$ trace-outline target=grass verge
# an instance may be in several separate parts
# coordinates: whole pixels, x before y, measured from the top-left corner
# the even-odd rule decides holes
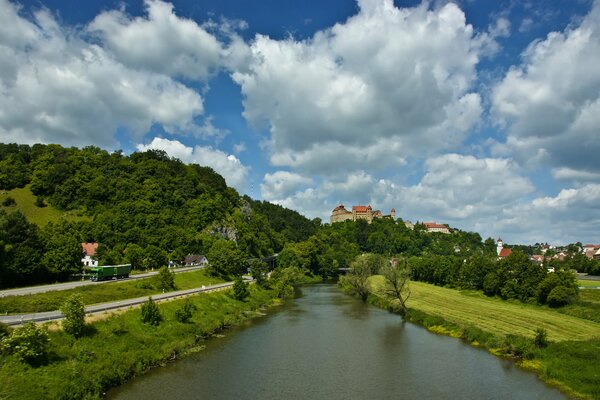
[[[106,302],[146,296],[158,293],[153,284],[153,277],[136,280],[106,283],[95,285],[89,285],[67,290],[55,291],[22,296],[9,296],[0,298],[0,314],[29,313],[58,310],[67,299],[74,294],[81,295],[83,303],[87,305]],[[207,276],[204,270],[193,271],[175,274],[174,280],[177,290],[189,289],[211,284],[224,283],[222,279]]]
[[[492,354],[515,359],[519,366],[534,371],[546,382],[558,388],[570,397],[600,400],[600,324],[539,306],[508,302],[477,295],[477,293],[454,290],[418,282],[411,282],[411,297],[408,303],[409,310],[405,318],[426,328],[432,332],[459,338],[472,345],[487,348]],[[533,338],[537,327],[546,329],[550,343],[544,348],[535,347]],[[390,309],[389,302],[373,293],[369,298],[369,302],[381,308]],[[382,277],[375,276],[371,278],[372,289],[376,290],[382,285]]]
[[[252,285],[249,296],[244,302],[233,299],[229,290],[225,291],[188,297],[197,307],[189,323],[178,322],[174,314],[186,300],[178,300],[158,304],[164,321],[157,327],[142,324],[140,317],[140,309],[134,309],[91,325],[87,335],[77,340],[61,331],[50,331],[51,354],[46,364],[35,369],[11,356],[0,357],[0,399],[60,399],[74,398],[99,399],[108,388],[117,386],[153,367],[158,366],[186,354],[202,350],[204,340],[228,327],[259,314],[259,308],[273,303],[273,292]]]

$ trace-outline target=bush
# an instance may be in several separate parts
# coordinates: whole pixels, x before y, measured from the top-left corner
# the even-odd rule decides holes
[[[547,304],[551,307],[556,308],[561,307],[570,303],[572,294],[570,289],[564,286],[557,286],[551,290],[547,297]]]
[[[43,198],[38,196],[39,197],[36,197],[35,203],[34,203],[36,207],[42,208],[46,207],[46,204]]]
[[[484,293],[488,296],[493,296],[498,292],[500,285],[500,281],[498,277],[495,273],[491,272],[485,275],[483,286]]]
[[[180,309],[176,310],[175,315],[176,318],[179,322],[186,323],[191,319],[193,312],[197,310],[197,307],[188,299],[187,299]]]
[[[62,325],[65,332],[75,337],[83,335],[85,328],[85,311],[83,301],[79,295],[74,295],[67,299],[61,308],[64,318],[62,322]]]
[[[243,301],[249,295],[248,284],[249,283],[244,282],[242,276],[237,276],[234,282],[233,289],[233,294],[235,299],[241,301]]]
[[[7,325],[1,322],[0,323],[0,339],[4,337],[9,335],[10,331]]]
[[[536,332],[534,340],[534,345],[538,348],[544,348],[548,346],[547,333],[546,329],[541,328],[537,328],[535,332]]]
[[[15,354],[22,360],[32,365],[36,365],[41,363],[46,360],[48,350],[49,338],[47,328],[38,327],[34,322],[28,322],[23,326],[13,330],[10,334],[2,339],[1,346],[2,352],[9,354]]]
[[[14,198],[9,196],[2,201],[2,205],[6,207],[12,206],[17,204]]]
[[[174,281],[174,273],[170,271],[167,267],[163,266],[160,269],[155,279],[157,289],[165,291],[170,291],[176,288]]]
[[[141,316],[142,322],[154,326],[158,326],[163,319],[157,304],[153,301],[150,296],[147,301],[142,305],[141,310]]]

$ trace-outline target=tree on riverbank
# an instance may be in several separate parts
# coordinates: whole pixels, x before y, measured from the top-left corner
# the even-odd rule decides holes
[[[344,276],[340,278],[340,286],[345,287],[348,292],[361,298],[362,301],[366,301],[370,292],[369,277],[379,271],[385,263],[383,257],[373,254],[364,254],[356,257],[356,258],[350,265],[350,271]]]
[[[406,304],[411,294],[409,285],[410,279],[410,271],[406,259],[392,259],[389,264],[383,267],[381,271],[385,281],[383,291],[383,295],[389,300],[395,302],[397,301],[399,306],[399,311],[401,315],[405,315],[408,308]]]

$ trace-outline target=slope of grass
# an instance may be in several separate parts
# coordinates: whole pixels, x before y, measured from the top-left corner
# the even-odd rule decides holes
[[[138,280],[97,284],[66,290],[40,293],[24,296],[9,296],[0,298],[0,314],[6,313],[13,314],[51,311],[59,309],[68,297],[76,293],[81,295],[83,302],[87,305],[112,301],[146,296],[159,293],[153,286],[153,277]],[[196,271],[180,273],[175,275],[175,283],[177,290],[189,289],[211,284],[222,283],[221,279],[207,276],[204,270],[196,270]]]
[[[49,222],[57,222],[61,218],[65,218],[68,220],[81,220],[89,217],[80,216],[77,212],[73,211],[63,212],[49,205],[41,208],[35,205],[36,195],[35,197],[28,186],[22,188],[18,188],[7,191],[0,192],[0,204],[8,197],[14,198],[17,204],[15,205],[7,207],[1,206],[8,212],[13,212],[19,210],[24,214],[28,221],[36,224],[41,227],[45,225]]]
[[[203,341],[212,334],[259,314],[256,310],[265,305],[271,304],[274,293],[252,285],[249,298],[244,301],[234,300],[228,291],[196,295],[188,298],[197,308],[189,323],[178,322],[174,314],[186,300],[179,300],[158,304],[163,320],[158,327],[142,324],[140,309],[134,309],[124,313],[115,315],[106,320],[93,324],[84,337],[75,339],[60,331],[50,330],[50,356],[47,364],[34,368],[13,357],[0,355],[0,399],[101,399],[108,388],[116,386],[137,375],[141,375],[150,368],[203,348]]]
[[[424,312],[430,315],[439,316],[450,322],[465,326],[473,326],[490,333],[503,336],[511,334],[527,337],[533,337],[536,328],[542,328],[547,330],[549,340],[554,341],[577,340],[584,340],[600,336],[600,323],[563,314],[555,310],[539,306],[506,301],[495,298],[489,298],[478,292],[464,292],[419,282],[410,282],[412,294],[408,302],[408,307]],[[371,284],[376,289],[383,283],[383,279],[380,275],[371,278]]]

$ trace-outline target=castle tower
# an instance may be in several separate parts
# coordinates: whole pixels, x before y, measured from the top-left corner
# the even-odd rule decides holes
[[[396,221],[395,208],[392,208],[391,211],[391,215],[390,213],[392,220]]]
[[[501,238],[500,237],[497,241],[497,253],[499,256],[503,248],[503,242]]]

